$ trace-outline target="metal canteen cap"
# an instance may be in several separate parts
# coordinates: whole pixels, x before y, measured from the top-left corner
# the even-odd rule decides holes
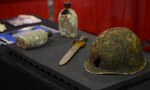
[[[85,63],[84,66],[86,70],[87,71],[94,74],[125,74],[123,75],[130,74],[134,74],[142,70],[146,65],[146,60],[143,55],[142,50],[142,46],[140,41],[138,37],[130,30],[126,28],[122,27],[115,27],[107,30],[106,30],[98,35],[91,48],[90,49],[90,54],[88,59]]]

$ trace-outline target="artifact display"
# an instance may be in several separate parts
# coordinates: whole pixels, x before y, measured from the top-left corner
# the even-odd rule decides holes
[[[126,28],[120,27],[114,27],[116,28],[111,28],[99,34],[92,46],[90,50],[90,54],[88,60],[86,61],[84,66],[85,66],[86,71],[87,71],[94,74],[125,74],[123,75],[130,74],[134,74],[140,71],[145,67],[147,62],[144,57],[142,51],[142,46],[140,41],[138,37],[130,30]]]
[[[35,31],[31,31],[24,34],[20,35],[17,37],[16,38],[16,42],[17,46],[18,46],[25,49],[35,47],[40,46],[46,43],[49,35],[51,35],[51,34],[43,30],[33,30]]]
[[[96,35],[90,34],[86,32],[80,31],[79,32],[79,36],[85,35],[89,38],[86,42],[86,46],[83,48],[79,49],[71,59],[69,63],[62,66],[57,65],[61,59],[66,53],[70,48],[71,46],[72,39],[64,38],[66,37],[61,37],[60,35],[56,36],[51,36],[48,42],[44,45],[42,47],[28,50],[20,48],[14,44],[13,44],[6,46],[7,51],[10,56],[11,56],[9,61],[13,62],[16,60],[12,57],[15,57],[17,62],[16,65],[23,67],[18,63],[23,62],[22,65],[32,66],[28,69],[26,70],[31,70],[30,72],[35,70],[35,73],[37,70],[41,72],[37,72],[37,76],[41,75],[44,79],[44,82],[48,85],[52,84],[46,81],[50,78],[58,79],[57,80],[62,82],[61,86],[62,85],[64,84],[68,86],[76,87],[78,87],[74,89],[81,90],[116,90],[134,83],[136,83],[139,81],[141,81],[150,77],[150,58],[149,53],[143,52],[144,56],[147,60],[147,64],[145,68],[140,72],[134,75],[94,75],[86,71],[84,67],[85,60],[87,60],[90,53],[89,51],[92,45],[92,44],[96,37]],[[55,24],[47,23],[52,26],[54,25],[53,29],[57,29],[57,24]],[[46,79],[45,80],[45,75],[48,75]],[[68,90],[72,90],[70,89],[65,89]],[[44,73],[44,76],[43,75],[42,73]],[[34,72],[33,75],[35,74]],[[46,73],[51,73],[49,74]]]
[[[59,65],[63,65],[66,64],[77,51],[79,48],[85,46],[86,43],[84,42],[88,39],[87,36],[80,36],[82,37],[78,40],[74,40],[73,43],[73,45],[71,49],[65,54],[61,60],[60,59]]]
[[[78,21],[76,12],[71,8],[71,3],[69,2],[65,2],[64,5],[65,8],[60,11],[58,18],[59,22],[58,21],[59,27],[60,35],[68,38],[73,38],[77,37],[78,33]]]

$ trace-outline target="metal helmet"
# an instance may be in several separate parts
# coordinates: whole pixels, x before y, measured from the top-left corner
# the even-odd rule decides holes
[[[142,46],[139,39],[138,38],[132,31],[126,28],[120,27],[114,27],[116,28],[111,28],[99,34],[92,46],[90,50],[90,55],[84,66],[86,70],[87,71],[94,74],[134,74],[142,70],[146,65],[146,61],[143,55],[142,50]]]

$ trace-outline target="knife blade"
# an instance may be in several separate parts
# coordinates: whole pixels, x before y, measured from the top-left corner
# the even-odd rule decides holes
[[[85,41],[88,39],[87,36],[81,36],[79,40],[74,40],[73,45],[69,50],[62,58],[59,63],[59,65],[63,65],[67,63],[73,56],[81,47],[85,46]]]

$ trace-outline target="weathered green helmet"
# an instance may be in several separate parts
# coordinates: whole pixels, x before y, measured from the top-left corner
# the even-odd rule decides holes
[[[146,61],[143,55],[142,50],[142,46],[139,39],[138,38],[132,31],[126,28],[120,27],[114,27],[116,28],[111,28],[103,32],[97,37],[90,50],[90,55],[88,59],[85,63],[85,69],[89,72],[95,74],[134,74],[142,70],[146,65]]]

